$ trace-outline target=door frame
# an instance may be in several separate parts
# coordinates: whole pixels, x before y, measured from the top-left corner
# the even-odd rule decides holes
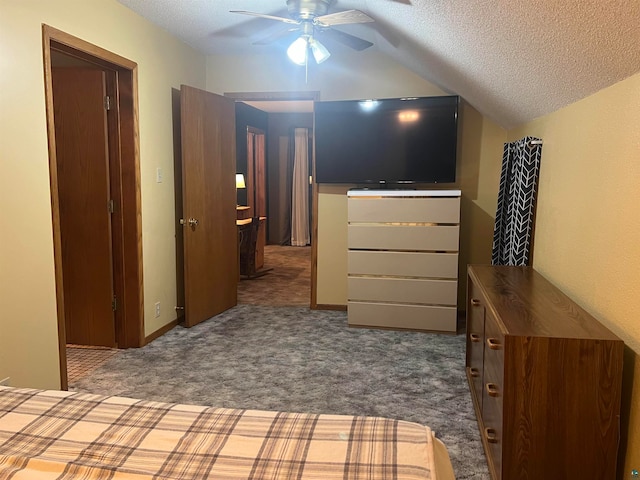
[[[117,113],[109,124],[109,145],[116,153],[113,170],[110,175],[111,181],[116,183],[116,191],[120,197],[115,199],[117,206],[127,205],[127,209],[117,207],[112,217],[114,266],[114,291],[118,303],[115,315],[116,338],[119,348],[144,346],[143,288],[142,267],[142,242],[138,108],[137,64],[125,58],[45,24],[42,28],[44,76],[49,162],[56,291],[61,389],[68,389],[62,260],[55,129],[52,82],[51,50],[58,51],[115,72],[115,99],[113,106]]]
[[[317,301],[317,251],[318,247],[317,242],[318,235],[317,234],[318,226],[317,222],[318,214],[318,185],[315,181],[315,142],[312,152],[312,169],[311,173],[313,181],[312,186],[312,204],[311,249],[310,308],[315,309],[319,308]],[[296,91],[294,92],[225,92],[224,95],[238,101],[294,101],[299,100],[320,101],[320,91]]]

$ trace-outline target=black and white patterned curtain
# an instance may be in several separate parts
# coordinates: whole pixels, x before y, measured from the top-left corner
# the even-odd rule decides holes
[[[526,137],[515,142],[504,144],[503,160],[495,223],[492,256],[492,265],[505,265],[524,266],[529,265],[531,241],[533,227],[542,145],[542,140],[532,137]]]

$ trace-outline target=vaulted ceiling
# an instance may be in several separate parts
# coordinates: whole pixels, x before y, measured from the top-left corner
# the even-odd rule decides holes
[[[336,0],[329,12],[358,9],[375,19],[374,23],[340,26],[335,28],[375,43],[371,48],[390,56],[405,67],[446,91],[463,97],[483,114],[507,129],[556,110],[640,71],[640,0]],[[124,5],[165,29],[203,53],[230,55],[284,53],[286,46],[280,41],[267,46],[251,44],[287,26],[281,22],[231,13],[230,10],[244,10],[287,17],[286,0],[118,0]],[[342,49],[339,45],[327,44],[331,52],[336,53]]]

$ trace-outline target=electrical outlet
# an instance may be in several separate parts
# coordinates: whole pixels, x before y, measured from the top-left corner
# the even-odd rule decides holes
[[[5,386],[9,386],[10,378],[11,377],[7,377],[1,380],[0,381],[0,385]]]
[[[155,305],[155,316],[156,318],[160,317],[161,312],[160,307],[160,302],[156,302]]]

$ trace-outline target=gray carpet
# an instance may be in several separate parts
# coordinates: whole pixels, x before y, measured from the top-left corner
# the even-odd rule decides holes
[[[448,447],[457,479],[489,479],[488,472],[464,372],[465,340],[463,334],[458,336],[370,329],[348,328],[345,312],[311,310],[305,307],[278,307],[240,305],[191,329],[178,327],[141,349],[121,350],[105,364],[71,385],[72,390],[172,402],[239,408],[321,413],[350,414],[390,417],[429,425]]]

